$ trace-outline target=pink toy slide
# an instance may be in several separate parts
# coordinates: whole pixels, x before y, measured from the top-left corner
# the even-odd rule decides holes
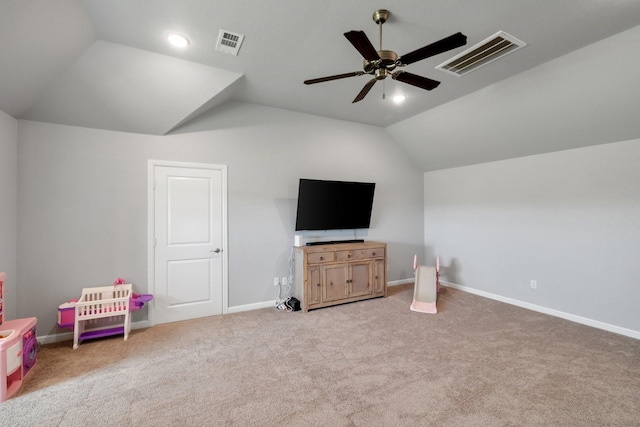
[[[429,266],[417,265],[417,255],[414,259],[415,280],[414,289],[414,297],[409,309],[412,311],[433,314],[437,314],[437,308],[436,306],[439,283],[438,277],[439,275],[439,257],[436,261],[436,267]]]

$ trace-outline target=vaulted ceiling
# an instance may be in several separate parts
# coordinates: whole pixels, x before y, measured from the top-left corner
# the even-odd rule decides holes
[[[378,7],[369,1],[240,0],[231,2],[194,0],[0,0],[0,109],[16,118],[89,127],[161,135],[166,134],[205,112],[215,113],[215,109],[231,99],[387,128],[417,115],[478,91],[564,55],[635,26],[640,22],[640,3],[636,0],[573,0],[534,2],[503,0],[466,1],[458,0],[388,0]],[[465,33],[468,44],[409,65],[404,70],[442,82],[431,92],[389,78],[376,83],[365,99],[357,103],[351,102],[371,76],[365,75],[305,86],[303,80],[362,70],[362,57],[343,34],[351,30],[363,30],[378,49],[379,29],[371,16],[381,6],[392,13],[383,27],[382,47],[402,55],[457,32]],[[528,46],[463,76],[452,76],[433,67],[492,35],[501,30],[525,42]],[[215,50],[221,29],[245,36],[237,57]],[[188,36],[191,45],[181,49],[170,46],[164,37],[168,31],[177,31]],[[406,101],[398,106],[389,99],[396,94],[406,95]]]

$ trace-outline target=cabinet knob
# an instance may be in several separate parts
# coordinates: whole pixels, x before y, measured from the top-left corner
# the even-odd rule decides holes
[[[324,259],[324,257],[321,256],[320,259],[322,262]]]
[[[373,251],[372,256],[376,256],[376,253],[374,252]]]
[[[352,256],[349,254],[348,253],[347,258],[350,258]]]

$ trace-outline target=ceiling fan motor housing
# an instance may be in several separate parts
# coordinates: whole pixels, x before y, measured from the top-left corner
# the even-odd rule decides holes
[[[392,71],[396,68],[398,56],[396,52],[389,50],[381,50],[377,51],[379,56],[380,56],[380,60],[372,60],[374,61],[364,60],[363,62],[363,66],[365,73],[372,73],[377,70],[382,68],[388,71]]]
[[[387,50],[379,50],[378,53],[381,59],[381,65],[388,70],[391,71],[396,67],[398,56],[395,51]]]

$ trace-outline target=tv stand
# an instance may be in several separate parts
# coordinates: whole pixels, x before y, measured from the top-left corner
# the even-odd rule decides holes
[[[381,242],[363,241],[351,242],[339,241],[337,242],[324,242],[309,246],[295,247],[294,295],[301,301],[301,307],[303,311],[372,298],[387,296],[386,268],[386,244]]]
[[[354,243],[362,243],[365,241],[362,239],[352,239],[350,240],[342,240],[328,241],[308,242],[307,241],[306,246],[312,246],[325,245],[333,244]]]

